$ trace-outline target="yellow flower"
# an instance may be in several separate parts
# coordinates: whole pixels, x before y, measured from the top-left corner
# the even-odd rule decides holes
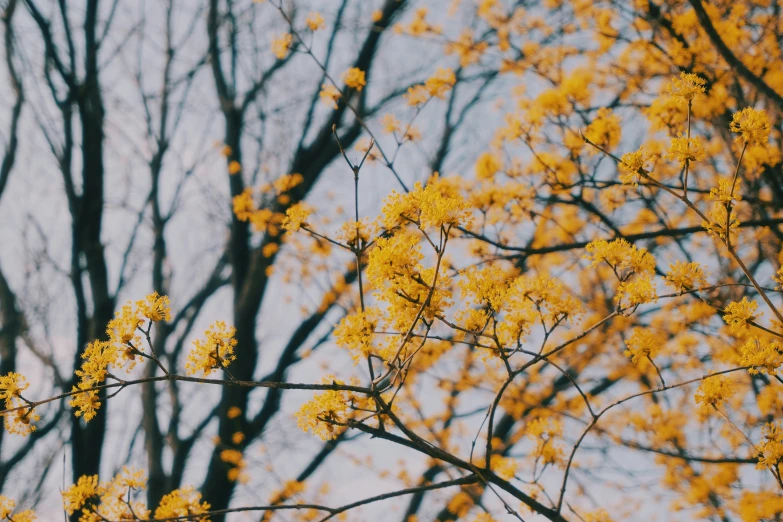
[[[586,247],[588,254],[590,254],[583,257],[591,261],[591,266],[597,266],[600,262],[605,262],[611,267],[619,271],[628,269],[632,272],[639,274],[650,274],[654,273],[655,267],[655,259],[645,248],[639,249],[623,239],[617,239],[610,242],[601,239],[590,242]],[[620,274],[622,280],[626,274]]]
[[[770,124],[768,116],[764,110],[758,110],[748,107],[734,114],[730,126],[731,131],[740,134],[739,139],[748,144],[764,144],[768,141],[770,130]]]
[[[252,198],[252,190],[246,187],[243,192],[233,198],[233,211],[239,221],[246,221],[250,219],[257,208]]]
[[[679,78],[673,77],[671,83],[667,86],[667,90],[670,95],[682,98],[689,101],[693,99],[697,93],[704,93],[706,80],[694,74],[682,72]]]
[[[66,491],[62,492],[63,502],[63,508],[70,516],[81,508],[90,499],[100,494],[97,474],[90,476],[80,476],[76,484],[71,485]]]
[[[747,297],[743,297],[742,301],[729,303],[724,310],[725,314],[723,318],[729,327],[731,332],[735,334],[741,334],[748,330],[749,321],[753,321],[763,314],[755,315],[757,304],[755,301],[748,301]]]
[[[761,338],[751,337],[739,349],[738,365],[749,366],[748,373],[752,375],[763,373],[774,375],[783,362],[783,347],[779,342]]]
[[[381,312],[377,309],[370,307],[363,311],[358,311],[352,314],[346,316],[339,322],[334,331],[335,341],[338,345],[349,350],[355,364],[372,353],[373,343],[376,329],[382,317]]]
[[[319,94],[320,98],[323,103],[330,106],[334,109],[338,108],[337,100],[339,100],[342,95],[339,89],[332,85],[326,84],[322,84],[321,92],[320,90]]]
[[[11,522],[34,522],[37,518],[33,510],[27,510],[19,512],[14,512],[16,504],[15,501],[0,494],[0,520],[7,520]]]
[[[311,214],[313,209],[307,204],[303,202],[299,202],[289,207],[286,211],[286,216],[282,222],[282,228],[290,233],[297,231],[303,226],[307,226],[306,220]]]
[[[446,44],[443,52],[447,55],[455,54],[460,58],[460,67],[466,67],[479,61],[481,55],[485,52],[488,47],[488,43],[482,41],[476,42],[473,37],[473,31],[468,28],[463,31],[457,40]]]
[[[700,288],[706,286],[706,275],[703,269],[699,263],[693,262],[689,263],[678,261],[668,267],[671,269],[665,278],[666,284],[675,288],[677,292],[682,292]]]
[[[230,156],[232,153],[232,148],[228,145],[224,145],[221,150],[221,154],[226,157]]]
[[[383,12],[380,10],[376,10],[372,12],[371,16],[371,20],[376,23],[380,21],[383,17]]]
[[[610,109],[602,107],[598,110],[596,118],[585,129],[584,134],[591,142],[603,148],[611,150],[616,147],[620,140],[621,136],[621,128],[619,119]]]
[[[385,134],[391,134],[400,131],[400,122],[394,115],[390,114],[386,114],[381,118],[381,123],[383,126],[382,132]]]
[[[18,373],[10,372],[9,373],[0,377],[0,399],[4,400],[7,409],[14,408],[14,400],[21,397],[21,392],[25,390],[29,387],[29,384],[24,376]]]
[[[767,423],[762,430],[762,434],[765,440],[761,441],[759,445],[759,461],[757,465],[759,469],[766,467],[777,468],[783,461],[783,430],[775,424]]]
[[[305,23],[311,31],[316,31],[324,27],[325,23],[324,24],[324,19],[320,13],[316,12],[311,12],[308,16]]]
[[[702,145],[699,137],[688,138],[679,133],[678,136],[672,138],[670,148],[667,157],[671,160],[678,160],[682,166],[687,161],[693,162],[702,160],[706,157],[706,153]]]
[[[583,517],[584,522],[614,522],[606,510],[602,509],[597,509],[599,510],[588,513],[585,513]]]
[[[136,303],[139,310],[142,315],[154,322],[158,322],[163,320],[167,321],[171,321],[170,304],[169,296],[159,296],[156,291],[146,297],[144,301],[139,301]]]
[[[517,463],[514,459],[501,456],[501,455],[493,454],[490,459],[490,466],[493,472],[503,479],[505,480],[509,480],[513,479],[518,467]]]
[[[701,405],[703,409],[709,411],[709,407],[711,406],[716,408],[720,406],[733,395],[733,389],[730,381],[725,376],[720,375],[709,377],[703,380],[695,396],[696,403]]]
[[[448,68],[438,68],[435,75],[427,79],[424,85],[429,94],[434,97],[443,98],[447,92],[451,90],[456,83],[456,77],[452,69]]]
[[[645,163],[651,159],[646,151],[642,147],[638,151],[626,153],[621,158],[619,165],[621,173],[619,177],[622,184],[632,184],[636,186],[643,172],[647,172]]]
[[[481,154],[477,160],[475,166],[476,177],[480,180],[492,180],[495,174],[503,168],[503,163],[496,153],[486,152]]]
[[[231,466],[228,472],[228,479],[233,482],[238,481],[241,483],[245,483],[249,478],[244,471],[247,465],[246,461],[244,459],[241,451],[234,449],[227,449],[220,452],[220,459]],[[235,433],[234,436],[241,436],[240,443],[244,436],[240,433]]]
[[[195,340],[194,347],[188,355],[186,365],[187,374],[194,374],[200,371],[206,376],[210,375],[214,369],[227,366],[236,359],[234,355],[234,348],[238,342],[234,338],[236,331],[234,327],[229,327],[222,321],[216,321],[205,333],[207,341]]]
[[[93,384],[88,382],[80,382],[78,385],[72,388],[72,392],[80,392],[73,395],[69,403],[70,406],[77,409],[74,415],[78,417],[83,415],[85,420],[89,422],[96,414],[101,405],[99,400],[97,391],[84,391],[93,387]]]
[[[111,342],[98,341],[94,341],[87,346],[81,356],[84,360],[80,369],[75,371],[75,374],[81,378],[81,382],[94,384],[103,382],[105,380],[108,367],[116,363],[118,356],[118,351],[112,346]]]
[[[625,342],[627,348],[624,352],[625,356],[629,357],[634,365],[639,365],[641,361],[654,356],[663,344],[664,340],[662,337],[647,329],[637,328],[633,328],[631,336]]]
[[[624,297],[628,297],[628,304],[634,306],[651,302],[657,302],[658,297],[651,277],[647,275],[640,276],[642,277],[637,277],[630,281],[625,281],[621,282],[618,288],[618,293],[615,300],[619,302]]]
[[[287,33],[273,40],[271,47],[274,55],[279,59],[284,59],[288,53],[292,43],[292,35],[289,33]]]
[[[357,68],[351,68],[343,73],[343,78],[345,83],[347,87],[361,91],[366,84],[365,77],[365,72]]]
[[[430,95],[428,89],[423,85],[415,85],[417,86],[410,87],[407,92],[403,97],[405,98],[408,105],[415,107],[421,105],[425,103],[430,99]]]
[[[408,141],[412,142],[421,140],[422,136],[420,130],[415,126],[409,125],[405,130],[403,137],[403,141]]]
[[[740,201],[742,198],[739,192],[740,181],[739,177],[735,180],[733,186],[730,180],[725,178],[719,179],[719,184],[718,188],[712,188],[710,191],[709,199],[713,201],[718,201],[724,204],[732,203],[736,201]]]
[[[212,506],[206,502],[201,502],[201,494],[195,491],[192,486],[187,486],[173,491],[162,498],[159,505],[154,514],[154,518],[158,519],[184,517],[202,522],[209,522],[209,517],[191,518],[195,515],[202,515],[207,513]]]
[[[332,423],[343,423],[346,419],[348,408],[348,404],[343,392],[330,390],[316,395],[312,400],[304,404],[296,414],[298,427],[306,432],[310,431],[324,440],[335,439],[342,431],[342,427]],[[345,383],[330,376],[325,376],[322,381],[329,384],[334,383],[340,385]]]
[[[108,324],[106,330],[107,335],[113,343],[124,345],[131,343],[138,347],[140,343],[140,339],[138,329],[143,323],[143,319],[139,316],[139,310],[134,308],[129,301],[120,311],[115,312],[115,316]]]
[[[708,213],[709,221],[702,221],[701,226],[707,230],[710,235],[716,235],[722,239],[726,238],[727,230],[726,232],[727,224],[730,233],[734,236],[740,223],[733,209],[729,215],[726,204],[719,201],[715,201],[712,208]]]
[[[273,183],[273,186],[277,193],[282,193],[287,192],[299,185],[305,180],[302,175],[298,173],[294,173],[292,174],[285,174],[276,179]]]
[[[242,169],[241,165],[238,161],[234,160],[233,160],[229,162],[228,167],[228,171],[230,175],[234,175],[239,173]]]
[[[231,406],[227,412],[227,416],[229,419],[233,419],[238,417],[242,414],[242,410],[235,406]]]

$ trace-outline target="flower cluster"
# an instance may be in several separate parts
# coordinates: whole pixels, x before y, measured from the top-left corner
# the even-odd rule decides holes
[[[709,411],[713,408],[717,408],[733,396],[734,388],[730,380],[726,377],[722,375],[718,375],[709,377],[703,380],[695,396],[695,400],[697,404],[701,405],[703,411]]]
[[[358,68],[349,68],[343,75],[343,79],[347,87],[359,91],[366,85],[365,72]]]
[[[156,292],[148,295],[144,300],[136,301],[135,306],[130,302],[126,303],[106,327],[107,341],[95,340],[87,345],[80,357],[85,361],[75,373],[80,379],[72,389],[73,395],[69,405],[77,409],[75,416],[83,416],[86,421],[90,421],[96,414],[101,405],[97,388],[106,380],[110,366],[125,366],[128,372],[137,364],[137,356],[150,357],[144,353],[141,338],[142,334],[148,337],[152,322],[171,321],[170,302],[168,296],[160,296]],[[148,321],[149,325],[146,330],[141,327]]]
[[[225,368],[236,359],[234,351],[237,341],[234,336],[237,330],[233,327],[228,327],[224,321],[215,321],[205,333],[206,340],[197,339],[193,342],[194,346],[187,356],[186,369],[188,374],[195,374],[202,371],[205,377],[209,375],[216,369]]]
[[[0,377],[0,399],[4,401],[6,410],[18,409],[4,414],[4,423],[6,430],[10,433],[17,434],[25,436],[36,430],[36,426],[32,423],[40,420],[40,417],[34,413],[34,407],[28,406],[29,402],[22,397],[22,392],[28,388],[29,384],[24,376],[14,371]]]
[[[748,301],[746,296],[739,302],[731,302],[725,308],[723,317],[731,332],[736,335],[741,335],[747,332],[750,322],[758,318],[761,314],[756,315],[757,303],[754,301]]]
[[[310,431],[324,440],[331,440],[336,438],[344,429],[343,425],[347,420],[349,413],[349,405],[345,392],[332,390],[328,390],[318,394],[310,401],[304,404],[296,414],[298,427],[306,432]],[[332,376],[327,376],[322,379],[323,384],[343,385],[344,382],[336,379]]]
[[[12,522],[33,522],[37,520],[34,510],[15,511],[16,504],[15,501],[0,494],[0,520]]]
[[[682,72],[679,77],[673,77],[671,83],[667,85],[667,90],[670,95],[689,101],[693,100],[696,95],[705,92],[705,86],[706,80],[695,74]]]

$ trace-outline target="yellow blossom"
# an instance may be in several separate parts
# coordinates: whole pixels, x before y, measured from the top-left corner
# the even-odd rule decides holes
[[[233,211],[239,221],[248,221],[257,208],[252,198],[252,190],[246,187],[243,192],[233,198]]]
[[[514,459],[495,454],[490,457],[490,464],[492,471],[504,480],[512,480],[517,470],[518,466],[517,462]]]
[[[752,375],[763,373],[774,375],[783,362],[783,346],[779,341],[755,337],[750,337],[739,349],[738,364],[744,366],[749,366],[748,373]]]
[[[481,154],[477,160],[475,166],[476,177],[481,180],[489,180],[493,179],[494,175],[503,168],[503,163],[496,153],[486,152]]]
[[[333,109],[337,109],[338,107],[337,101],[341,98],[342,94],[338,88],[330,84],[322,84],[319,96],[322,102],[327,105],[332,107]]]
[[[403,96],[406,100],[408,105],[416,107],[422,105],[427,102],[430,98],[430,94],[427,88],[423,85],[415,85],[417,86],[410,87],[405,95]]]
[[[312,400],[304,404],[296,414],[299,428],[306,432],[310,431],[324,440],[335,439],[343,429],[333,423],[343,423],[346,419],[348,406],[343,392],[329,390],[322,393],[316,394]],[[321,382],[332,384],[340,385],[345,383],[330,376],[325,376]]]
[[[312,31],[316,31],[324,27],[325,24],[323,16],[317,12],[310,12],[305,22],[308,28]]]
[[[608,150],[614,149],[619,143],[621,136],[621,128],[619,118],[609,109],[601,107],[598,111],[596,116],[592,122],[588,125],[584,132],[585,137],[598,146]]]
[[[717,201],[727,205],[741,200],[742,198],[739,192],[740,179],[738,178],[734,181],[734,185],[728,178],[721,178],[719,181],[719,188],[712,188],[710,191],[709,199],[713,201]]]
[[[664,340],[661,336],[647,329],[639,328],[633,328],[631,336],[625,342],[627,348],[623,354],[630,358],[633,365],[639,365],[642,360],[654,357],[663,344]]]
[[[171,321],[170,304],[169,296],[159,296],[156,292],[151,293],[142,301],[138,301],[136,304],[141,314],[145,317],[154,322],[165,321]]]
[[[725,240],[727,236],[727,227],[732,236],[736,235],[736,231],[740,223],[733,208],[729,214],[726,204],[719,201],[715,201],[712,208],[707,214],[711,221],[702,221],[701,226],[707,230],[710,235],[715,235]]]
[[[154,513],[154,518],[159,519],[181,517],[187,517],[191,520],[202,522],[209,522],[210,519],[206,516],[200,517],[193,516],[207,514],[211,506],[206,502],[201,502],[201,494],[195,491],[192,486],[187,486],[173,491],[162,498],[158,507]]]
[[[679,78],[673,76],[671,83],[666,87],[669,94],[689,101],[693,99],[697,94],[706,92],[704,87],[706,80],[694,74],[682,72]]]
[[[247,464],[241,451],[234,449],[227,449],[220,452],[220,460],[228,464],[229,464],[228,477],[229,481],[234,482],[246,483],[250,478],[244,470],[246,468]],[[243,434],[235,433],[234,435],[240,435],[240,443],[244,438]]]
[[[63,508],[70,516],[81,508],[89,500],[99,494],[98,475],[91,476],[82,476],[77,480],[76,484],[71,485],[67,490],[62,493],[63,501]]]
[[[456,77],[453,71],[448,68],[438,68],[435,75],[426,80],[424,86],[431,96],[434,97],[443,98],[448,91],[450,91],[456,82]]]
[[[351,68],[343,73],[343,79],[347,87],[360,91],[366,85],[365,76],[365,72],[357,68]]]
[[[4,424],[6,431],[12,434],[26,436],[37,429],[33,423],[40,420],[40,416],[34,413],[34,408],[28,407],[4,414]],[[13,407],[19,407],[22,403],[14,403]]]
[[[382,133],[386,134],[391,134],[400,131],[400,122],[394,115],[390,114],[385,114],[381,119],[381,124],[383,127]]]
[[[457,40],[447,43],[444,49],[446,55],[456,54],[459,58],[461,67],[466,67],[477,62],[488,47],[488,43],[483,41],[474,41],[473,32],[471,29],[465,29]]]
[[[421,140],[422,136],[420,131],[417,126],[412,125],[408,125],[405,130],[403,137],[403,141],[408,141],[412,142]]]
[[[757,304],[755,301],[748,301],[747,297],[743,297],[742,301],[738,302],[732,302],[727,305],[724,310],[725,314],[723,317],[725,322],[729,325],[730,331],[735,334],[742,334],[746,332],[749,325],[749,321],[753,321],[763,314],[755,315]]]
[[[6,408],[14,408],[15,400],[21,397],[21,392],[25,390],[29,387],[29,384],[24,376],[18,373],[10,372],[9,373],[0,377],[0,399],[5,401]]]
[[[290,33],[286,33],[277,38],[273,40],[271,48],[274,55],[279,59],[284,59],[288,53],[291,46],[293,37]]]
[[[762,430],[762,434],[764,438],[759,445],[759,461],[757,465],[758,468],[768,467],[777,468],[783,461],[783,430],[777,424],[767,423]]]
[[[234,175],[239,173],[242,169],[241,165],[238,161],[234,160],[233,160],[229,162],[228,167],[228,171],[230,175]]]
[[[682,166],[687,161],[693,162],[703,160],[706,156],[706,152],[703,147],[699,137],[687,138],[681,133],[671,139],[671,144],[667,158],[671,160],[677,160]]]
[[[606,262],[611,267],[619,271],[626,270],[640,274],[652,274],[655,269],[655,258],[645,249],[640,249],[623,239],[617,239],[610,242],[602,239],[590,242],[586,247],[588,254],[584,258],[591,261],[591,266],[595,266],[602,262]],[[625,279],[625,274],[619,274],[621,279]]]
[[[11,522],[33,522],[38,519],[33,510],[15,511],[16,504],[14,500],[0,494],[0,520],[7,520]]]
[[[640,148],[638,151],[626,153],[622,156],[619,166],[621,172],[619,177],[622,184],[633,184],[635,187],[643,173],[647,174],[646,163],[652,159],[644,149]]]
[[[235,359],[234,348],[238,342],[234,338],[236,331],[234,327],[228,327],[224,321],[215,321],[205,333],[206,341],[198,339],[194,341],[194,347],[187,356],[186,369],[188,374],[194,374],[200,371],[206,376],[210,375],[212,371],[221,367],[226,367]]]
[[[733,395],[733,388],[731,382],[724,375],[718,375],[709,377],[703,380],[695,396],[696,403],[701,405],[704,411],[709,411],[710,407],[719,407]]]
[[[303,202],[299,202],[289,207],[286,211],[286,216],[282,222],[282,228],[288,232],[296,232],[303,226],[307,226],[306,220],[310,215],[313,209],[309,205]]]
[[[78,417],[83,415],[85,420],[89,422],[96,414],[101,405],[98,395],[98,391],[89,389],[93,387],[92,383],[86,383],[82,382],[72,388],[72,392],[77,392],[72,397],[69,403],[70,406],[77,409],[74,415]]]
[[[349,350],[353,359],[355,364],[372,353],[373,341],[376,329],[382,316],[379,310],[370,307],[363,311],[355,312],[344,317],[335,328],[334,333],[336,343],[340,346]]]
[[[768,140],[770,129],[770,124],[768,116],[764,110],[758,110],[748,107],[734,114],[730,126],[731,131],[740,134],[739,139],[748,144],[765,144]]]
[[[687,262],[678,261],[669,266],[669,273],[665,276],[666,284],[673,287],[679,292],[683,292],[688,291],[706,286],[706,275],[700,264],[695,262],[685,263]]]

